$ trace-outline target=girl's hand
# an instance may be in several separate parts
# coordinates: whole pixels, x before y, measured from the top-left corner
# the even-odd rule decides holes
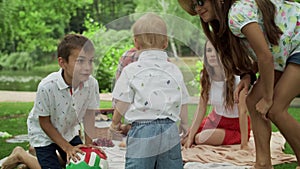
[[[261,113],[264,119],[267,120],[267,119],[266,115],[273,103],[273,102],[272,98],[271,100],[267,100],[264,98],[263,98],[256,104],[256,108],[257,112]]]
[[[240,81],[236,88],[234,92],[234,99],[235,103],[239,103],[239,99],[241,97],[239,97],[240,95],[242,90],[246,91],[244,92],[241,93],[247,93],[245,94],[247,94],[249,89],[251,85],[250,86],[251,79],[250,75],[245,75]]]

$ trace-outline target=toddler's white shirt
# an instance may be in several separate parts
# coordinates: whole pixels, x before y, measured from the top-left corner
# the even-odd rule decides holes
[[[125,118],[128,122],[132,122],[142,120],[152,120],[169,118],[174,121],[180,120],[179,116],[182,103],[183,104],[188,103],[189,95],[186,87],[184,83],[183,76],[181,72],[175,64],[168,62],[168,56],[166,52],[158,50],[148,50],[141,53],[137,62],[132,63],[125,67],[116,83],[113,93],[113,98],[125,102],[130,103],[129,109],[125,114]]]

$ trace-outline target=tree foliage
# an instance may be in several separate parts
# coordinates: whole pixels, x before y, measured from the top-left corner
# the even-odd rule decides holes
[[[42,0],[0,0],[0,15],[1,19],[0,26],[0,69],[18,70],[29,70],[35,65],[45,63],[56,56],[56,45],[64,35],[71,32],[84,34],[94,42],[96,47],[97,60],[95,72],[102,91],[110,91],[114,80],[114,76],[120,56],[127,50],[133,46],[130,30],[135,18],[131,17],[133,13],[138,13],[152,11],[178,17],[186,21],[187,24],[182,24],[172,25],[170,22],[170,37],[175,34],[174,39],[171,38],[174,45],[179,52],[179,54],[185,50],[189,44],[193,44],[195,40],[193,34],[199,34],[187,29],[186,25],[190,26],[195,22],[194,27],[200,29],[199,19],[190,16],[180,8],[177,1],[159,0],[124,0],[120,1],[114,0],[86,0],[82,1],[72,0],[54,0],[50,1]],[[181,32],[175,32],[176,28],[182,30]]]
[[[125,29],[126,30],[120,30],[108,29],[103,25],[95,21],[88,16],[85,22],[85,27],[88,29],[82,33],[93,41],[96,50],[95,76],[99,83],[99,88],[101,92],[111,92],[114,81],[115,74],[117,67],[119,59],[124,52],[134,46],[133,45],[130,31]]]
[[[69,23],[71,16],[75,14],[76,16],[76,9],[81,8],[90,1],[82,1],[70,0],[66,1],[62,0],[49,1],[43,0],[12,0],[8,1],[1,1],[0,10],[5,12],[1,12],[3,20],[1,27],[1,35],[5,34],[6,36],[0,36],[1,47],[1,51],[6,51],[7,53],[25,51],[29,53],[33,53],[38,51],[45,52],[52,52],[55,50],[58,38],[59,38],[65,34],[64,30]]]

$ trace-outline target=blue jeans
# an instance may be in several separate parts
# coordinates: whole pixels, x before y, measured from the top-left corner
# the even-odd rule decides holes
[[[289,57],[288,58],[286,64],[290,63],[294,63],[299,65],[300,63],[300,53],[296,53],[294,54]]]
[[[133,122],[132,126],[128,134],[127,141],[126,161],[125,166],[126,169],[182,169],[183,167],[181,152],[180,138],[178,132],[178,128],[175,122],[169,119],[156,119],[158,120],[147,121]]]
[[[35,147],[36,153],[38,160],[39,164],[40,164],[42,169],[60,169],[62,168],[57,155],[56,150],[57,150],[64,161],[66,161],[66,154],[57,144],[53,143],[49,145],[44,147]],[[75,136],[69,143],[74,146],[81,144],[82,144],[82,141],[79,136]]]

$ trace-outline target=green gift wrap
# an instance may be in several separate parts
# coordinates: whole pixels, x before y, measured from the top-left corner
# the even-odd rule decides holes
[[[71,159],[69,164],[66,165],[66,169],[108,169],[108,164],[106,155],[103,153],[98,149],[90,147],[85,148],[85,147],[83,148],[79,148],[85,153],[83,154],[78,153],[79,157],[80,155],[80,160],[76,162],[75,162]]]

